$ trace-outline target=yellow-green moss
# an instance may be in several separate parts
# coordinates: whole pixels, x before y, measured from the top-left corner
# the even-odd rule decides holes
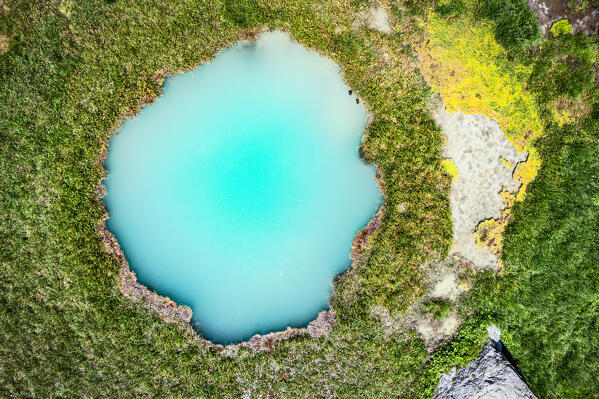
[[[441,164],[444,170],[448,175],[452,176],[452,181],[455,182],[458,176],[458,170],[454,163],[452,159],[444,159]]]
[[[59,5],[58,8],[59,11],[68,18],[69,18],[71,14],[72,6],[73,5],[71,0],[61,0]]]
[[[465,18],[446,20],[433,13],[428,13],[428,23],[422,25],[427,39],[417,48],[422,72],[425,78],[434,89],[440,92],[443,101],[449,112],[460,110],[470,114],[482,114],[497,121],[508,138],[519,151],[525,150],[542,132],[542,126],[533,96],[525,91],[525,84],[532,71],[530,66],[509,61],[507,53],[495,40],[491,25],[479,24]]]
[[[500,161],[506,166],[511,169],[513,167],[511,162],[508,160],[502,157],[500,157]]]
[[[560,97],[551,102],[550,108],[553,118],[560,127],[571,124],[587,115],[590,110],[588,103],[584,100],[586,99],[572,100],[565,97]]]
[[[501,194],[507,202],[507,207],[499,220],[490,219],[482,222],[478,227],[475,234],[479,250],[487,246],[491,252],[497,255],[501,252],[503,241],[502,236],[508,221],[513,203],[524,199],[528,185],[536,176],[541,164],[541,160],[532,144],[543,133],[543,127],[535,100],[532,95],[525,90],[525,85],[532,71],[531,66],[509,60],[506,50],[496,42],[491,24],[476,23],[471,16],[462,16],[456,19],[444,19],[432,12],[428,14],[428,22],[421,24],[426,36],[421,45],[416,47],[419,57],[421,70],[426,80],[440,95],[449,112],[460,110],[469,114],[482,114],[497,121],[506,136],[519,152],[529,150],[528,160],[517,165],[513,176],[523,184],[516,196],[506,192]],[[503,164],[511,168],[512,164],[502,159]]]
[[[478,249],[483,250],[486,246],[490,252],[498,256],[500,255],[503,248],[503,234],[512,212],[513,205],[516,200],[516,196],[504,190],[499,194],[506,202],[506,207],[502,213],[501,219],[489,219],[482,222],[478,225],[475,234],[476,241]]]
[[[572,32],[572,26],[568,21],[567,19],[563,19],[558,21],[553,24],[550,30],[553,35],[557,37],[563,34],[571,34]]]

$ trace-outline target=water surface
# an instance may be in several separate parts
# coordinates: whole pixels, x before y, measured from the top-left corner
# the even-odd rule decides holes
[[[139,281],[154,290],[192,308],[193,321],[204,336],[218,343],[238,342],[255,334],[302,326],[314,319],[319,311],[327,308],[334,276],[344,271],[350,264],[349,254],[353,237],[370,219],[380,206],[382,196],[375,183],[375,170],[359,159],[358,150],[367,115],[363,107],[350,95],[334,63],[292,41],[284,33],[265,33],[254,43],[242,42],[223,51],[209,63],[190,72],[167,79],[163,95],[134,118],[125,122],[118,135],[111,139],[106,166],[109,172],[105,182],[108,193],[105,202],[110,215],[107,226],[114,233]]]

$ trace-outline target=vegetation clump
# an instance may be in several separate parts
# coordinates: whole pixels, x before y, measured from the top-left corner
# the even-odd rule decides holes
[[[485,18],[494,21],[494,35],[497,42],[509,51],[517,51],[537,43],[540,39],[540,32],[537,20],[535,15],[529,8],[525,0],[479,0],[477,12],[479,18]]]
[[[550,31],[552,35],[556,37],[565,34],[571,34],[572,32],[572,26],[568,21],[567,19],[563,19],[554,23],[551,27]]]
[[[453,306],[451,302],[447,300],[441,299],[432,299],[423,303],[424,309],[431,314],[434,318],[438,320],[442,320],[446,318],[452,310]]]

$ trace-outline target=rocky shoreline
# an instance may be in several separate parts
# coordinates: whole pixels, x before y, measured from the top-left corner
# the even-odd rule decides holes
[[[115,236],[106,229],[105,221],[109,216],[105,214],[103,221],[96,227],[109,253],[113,255],[119,266],[119,289],[124,296],[134,302],[141,303],[144,307],[153,311],[167,323],[176,323],[193,334],[202,346],[222,353],[227,356],[234,356],[242,348],[255,352],[267,351],[271,352],[277,342],[299,336],[307,335],[316,339],[327,335],[331,330],[335,322],[335,310],[321,311],[315,320],[309,323],[307,327],[299,328],[293,328],[289,327],[285,330],[262,335],[256,334],[246,341],[240,343],[226,345],[216,344],[204,338],[191,325],[192,311],[189,306],[178,304],[170,298],[156,293],[137,281],[137,276],[131,269]]]
[[[105,222],[109,217],[106,212],[103,219],[96,228],[107,250],[115,259],[119,267],[119,290],[127,298],[153,311],[167,323],[176,323],[186,330],[191,331],[202,346],[222,353],[227,356],[234,356],[242,348],[247,349],[253,352],[272,351],[277,342],[299,336],[307,335],[315,339],[326,336],[333,328],[335,321],[335,310],[322,310],[316,318],[305,327],[299,328],[288,327],[286,330],[268,333],[263,335],[257,334],[253,336],[248,340],[240,343],[225,345],[217,344],[204,338],[191,325],[192,311],[189,306],[178,304],[170,298],[159,294],[138,282],[136,274],[132,271],[116,238],[111,232],[107,230]],[[363,248],[368,238],[380,226],[383,206],[375,216],[355,237],[350,256],[355,262],[359,260]]]
[[[137,281],[137,276],[130,268],[122,250],[115,236],[106,229],[105,222],[108,216],[106,213],[104,220],[97,228],[107,249],[115,258],[120,269],[119,278],[119,289],[124,296],[136,302],[143,302],[144,306],[153,310],[168,323],[190,323],[192,314],[191,308],[184,305],[179,305],[174,301],[168,297],[162,296],[152,291]]]
[[[316,319],[309,323],[307,327],[299,328],[293,328],[289,327],[285,330],[276,332],[272,332],[264,335],[257,334],[253,336],[248,340],[237,344],[222,345],[213,343],[203,338],[202,340],[209,343],[208,347],[221,353],[227,356],[235,356],[241,348],[250,350],[252,352],[260,352],[265,351],[272,352],[277,342],[289,339],[295,337],[307,335],[315,339],[326,336],[332,329],[335,322],[335,314],[333,310],[327,311],[321,311],[318,315]]]

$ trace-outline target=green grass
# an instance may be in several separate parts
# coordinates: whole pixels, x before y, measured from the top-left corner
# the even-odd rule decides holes
[[[599,364],[595,355],[599,347],[599,271],[597,267],[599,260],[599,207],[596,202],[599,195],[599,185],[596,177],[599,173],[597,125],[595,114],[595,120],[588,120],[580,126],[563,129],[549,129],[541,144],[545,163],[538,178],[530,187],[529,196],[524,204],[515,206],[513,221],[505,233],[505,273],[501,278],[488,274],[482,275],[468,307],[476,313],[489,314],[505,333],[503,339],[515,358],[518,366],[538,396],[550,398],[597,398],[596,386]]]
[[[423,302],[423,305],[425,310],[432,315],[435,319],[439,320],[443,320],[448,316],[451,311],[453,307],[450,301],[441,299],[434,299]]]
[[[597,273],[597,185],[596,88],[587,78],[594,51],[587,38],[575,46],[565,34],[529,55],[540,77],[549,67],[556,77],[555,83],[529,82],[550,123],[551,96],[567,96],[590,104],[593,112],[575,126],[549,126],[541,148],[545,164],[524,203],[516,208],[506,236],[504,276],[482,275],[460,311],[469,317],[455,339],[430,356],[417,336],[400,332],[387,336],[370,309],[382,305],[398,315],[423,295],[427,284],[422,264],[445,257],[452,235],[447,194],[451,178],[441,168],[442,137],[426,109],[430,91],[416,69],[409,46],[419,35],[410,18],[425,12],[428,3],[414,0],[410,12],[393,3],[393,25],[400,24],[400,33],[386,36],[357,25],[355,17],[366,2],[293,1],[169,1],[73,1],[68,18],[64,2],[9,1],[0,17],[0,33],[10,38],[9,51],[0,57],[0,382],[0,397],[205,397],[278,397],[301,398],[325,397],[333,393],[342,398],[432,397],[439,374],[476,356],[486,336],[485,327],[492,321],[503,328],[507,344],[539,397],[593,397],[592,379],[597,373]],[[332,303],[339,320],[329,337],[317,340],[300,337],[277,344],[273,352],[227,358],[189,339],[190,331],[162,322],[154,313],[124,298],[118,290],[118,267],[101,242],[96,229],[104,214],[97,187],[105,172],[99,160],[108,139],[125,117],[133,116],[144,102],[160,94],[160,79],[205,63],[225,46],[261,27],[288,30],[297,40],[338,62],[346,81],[370,109],[373,118],[360,151],[363,158],[379,166],[386,204],[381,227],[355,267],[336,281]],[[573,77],[559,64],[570,47],[578,60],[583,87],[571,91],[563,82]]]
[[[599,92],[592,79],[592,64],[599,59],[597,38],[565,35],[544,43],[542,49],[529,54],[529,61],[535,66],[528,87],[535,95],[546,124],[545,135],[536,143],[544,163],[537,179],[531,184],[525,202],[516,204],[511,222],[506,229],[504,252],[505,271],[500,277],[489,272],[479,275],[471,296],[463,306],[468,316],[489,318],[503,330],[503,339],[534,392],[541,398],[599,398],[596,388],[599,365],[596,355],[599,345],[599,268],[599,208],[597,200],[599,193]],[[561,127],[551,121],[551,107],[556,97],[578,100],[589,110],[587,114]]]
[[[480,18],[486,18],[492,20],[495,24],[494,29],[496,41],[503,46],[509,51],[519,51],[540,41],[540,33],[538,23],[535,15],[528,7],[526,0],[478,0],[477,8],[476,12]]]
[[[405,309],[424,292],[425,279],[419,264],[445,254],[451,234],[447,196],[449,180],[440,167],[442,137],[425,109],[429,90],[416,72],[400,68],[413,58],[403,47],[405,37],[383,35],[363,28],[353,29],[354,13],[360,4],[319,1],[297,2],[201,2],[106,1],[73,2],[69,17],[61,13],[61,2],[9,2],[9,12],[0,15],[0,30],[10,38],[10,50],[0,58],[0,140],[0,271],[0,397],[239,397],[246,389],[255,397],[312,397],[334,392],[340,397],[411,397],[423,387],[416,376],[422,373],[427,350],[417,337],[386,336],[368,310],[380,303],[397,310]],[[123,297],[118,290],[118,266],[102,245],[95,228],[104,215],[97,186],[105,172],[99,162],[104,146],[123,118],[134,115],[142,103],[160,94],[160,77],[179,73],[207,61],[225,46],[244,36],[250,27],[286,29],[302,43],[332,58],[342,67],[343,76],[368,107],[374,117],[361,150],[365,158],[379,166],[387,199],[381,228],[355,268],[337,281],[332,303],[340,321],[328,338],[317,341],[299,338],[280,343],[273,352],[229,359],[189,341],[189,332],[162,322],[156,315]],[[405,212],[397,212],[399,203],[409,204]],[[386,64],[384,53],[391,54],[391,65]]]

